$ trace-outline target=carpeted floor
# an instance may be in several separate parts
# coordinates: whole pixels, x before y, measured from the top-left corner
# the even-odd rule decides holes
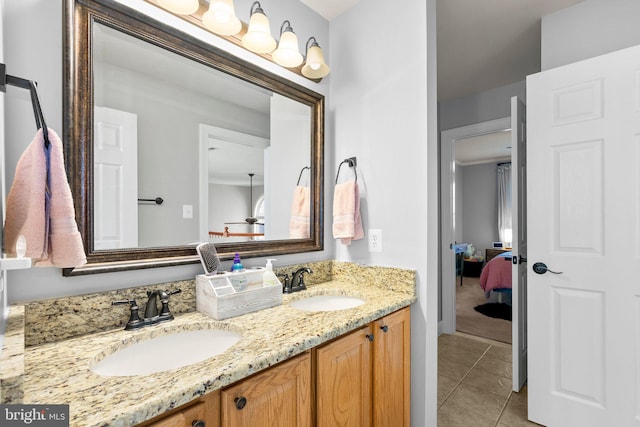
[[[456,304],[457,308],[456,315],[456,329],[458,331],[511,344],[512,340],[512,321],[488,317],[474,310],[474,307],[488,302],[485,297],[482,289],[479,284],[479,278],[468,277],[464,277],[463,286],[459,286],[460,278],[457,278]]]

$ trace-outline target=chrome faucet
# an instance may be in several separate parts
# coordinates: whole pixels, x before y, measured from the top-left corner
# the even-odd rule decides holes
[[[305,273],[309,274],[313,273],[311,269],[307,267],[302,267],[295,271],[292,276],[291,283],[291,292],[301,291],[306,289],[306,286],[304,282],[304,275]]]

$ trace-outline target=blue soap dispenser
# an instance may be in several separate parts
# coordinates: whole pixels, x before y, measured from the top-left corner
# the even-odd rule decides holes
[[[233,272],[245,271],[244,270],[244,266],[242,265],[239,253],[235,253],[233,264],[231,270]]]

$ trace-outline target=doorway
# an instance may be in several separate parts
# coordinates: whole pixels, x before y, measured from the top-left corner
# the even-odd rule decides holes
[[[444,131],[441,136],[441,228],[442,244],[441,248],[442,258],[442,320],[440,326],[440,333],[453,334],[456,330],[457,299],[456,294],[460,279],[464,281],[464,269],[462,269],[463,277],[458,279],[456,272],[456,258],[452,251],[452,244],[474,242],[463,242],[462,225],[463,212],[459,208],[462,204],[460,164],[493,164],[511,159],[510,151],[502,145],[500,151],[495,143],[493,149],[480,149],[482,145],[491,146],[490,135],[505,135],[511,131],[511,117],[505,117],[497,120],[488,121]],[[478,227],[490,227],[490,230],[484,230],[478,234],[471,233],[475,239],[479,239],[474,245],[481,245],[475,249],[484,257],[486,249],[495,239],[496,220],[489,218],[489,224],[477,224]],[[465,143],[465,157],[460,155],[460,150],[456,150],[456,146],[462,147]],[[467,286],[479,286],[477,280],[467,282]],[[471,203],[492,203],[494,202],[485,200]],[[463,162],[456,161],[456,151]],[[484,185],[495,185],[494,181]]]
[[[478,135],[486,135],[511,130],[511,171],[512,183],[510,191],[501,190],[497,183],[501,179],[496,179],[497,192],[508,194],[512,199],[509,234],[502,224],[499,234],[499,241],[505,242],[505,236],[512,233],[512,254],[503,258],[498,255],[483,267],[481,281],[484,291],[507,291],[512,297],[512,303],[508,313],[512,315],[511,329],[513,357],[512,364],[513,391],[519,391],[526,381],[527,374],[526,271],[525,265],[527,253],[526,213],[526,108],[523,101],[514,95],[511,99],[511,117],[491,121],[443,132],[441,147],[441,207],[442,243],[441,247],[443,311],[442,332],[453,334],[456,329],[456,284],[452,277],[455,273],[454,239],[456,235],[456,217],[460,216],[460,212],[456,210],[456,163],[454,155],[456,141],[462,141]],[[501,270],[502,279],[493,283],[491,276],[494,268]],[[494,247],[485,243],[487,258]],[[497,210],[494,216],[497,223],[499,215]],[[492,202],[499,206],[499,197]],[[489,278],[485,277],[485,272],[489,272]]]

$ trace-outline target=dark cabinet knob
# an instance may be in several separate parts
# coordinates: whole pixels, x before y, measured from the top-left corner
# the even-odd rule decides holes
[[[367,334],[366,337],[370,342],[374,341],[374,335],[372,334]]]
[[[202,420],[194,420],[192,423],[192,427],[206,427],[206,425],[204,421]]]
[[[236,397],[234,400],[236,408],[239,410],[241,410],[246,406],[247,400],[245,397]]]
[[[387,333],[385,332],[388,332],[388,326],[386,325],[382,326],[380,328],[383,332]]]

